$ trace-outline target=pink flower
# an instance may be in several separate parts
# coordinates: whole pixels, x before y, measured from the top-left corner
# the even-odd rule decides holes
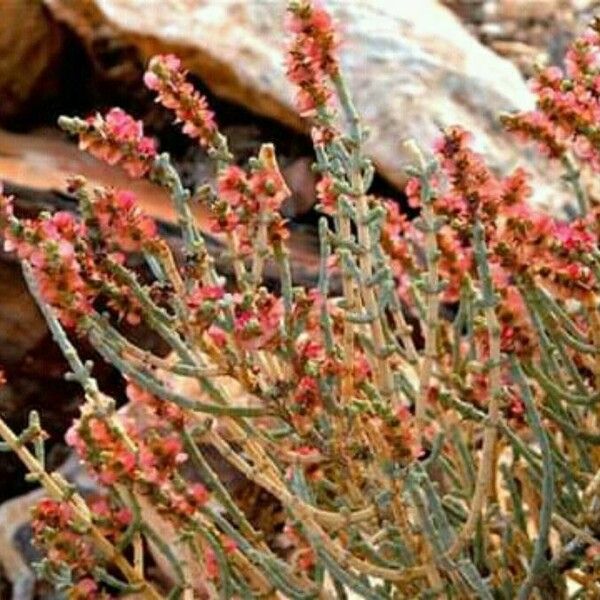
[[[133,514],[131,510],[127,507],[123,507],[114,513],[114,517],[117,523],[121,527],[125,527],[129,525],[133,519]]]
[[[104,117],[99,114],[86,119],[87,128],[76,126],[80,141],[79,145],[82,150],[86,150],[91,154],[111,165],[120,164],[130,176],[136,178],[143,177],[151,168],[157,152],[155,142],[151,139],[144,136],[142,122],[134,119],[120,108],[113,108]]]
[[[290,8],[286,24],[288,31],[294,35],[286,60],[288,79],[299,87],[297,98],[297,108],[302,116],[313,116],[318,108],[326,106],[329,102],[332,95],[326,79],[339,73],[339,64],[336,54],[339,41],[330,16],[320,5],[310,0],[306,0]]]
[[[323,345],[319,342],[313,339],[309,338],[299,345],[298,351],[300,355],[304,358],[308,360],[320,358],[324,355],[324,349]]]
[[[72,591],[76,594],[79,594],[81,598],[91,598],[97,592],[98,588],[97,584],[93,579],[88,577],[81,580],[75,585],[75,589]]]
[[[249,185],[250,189],[256,198],[259,206],[264,206],[267,211],[278,211],[282,203],[289,194],[287,186],[280,172],[275,169],[261,168],[252,174],[250,178]]]
[[[532,87],[538,98],[536,110],[509,116],[503,119],[508,130],[514,132],[520,139],[535,141],[541,153],[553,159],[561,158],[568,149],[595,170],[600,170],[600,145],[596,125],[600,116],[600,99],[598,93],[598,68],[600,64],[600,45],[598,32],[590,30],[572,42],[566,57],[566,76],[560,69],[553,67],[543,70],[535,76]]]
[[[210,546],[205,546],[203,554],[204,562],[204,570],[206,577],[210,580],[217,580],[219,576],[220,571],[218,562],[214,551]]]
[[[243,203],[244,198],[248,191],[248,183],[245,171],[236,165],[230,165],[219,173],[217,184],[219,197],[226,202],[232,207],[236,207]]]
[[[435,201],[437,211],[450,217],[454,217],[460,220],[469,220],[476,215],[481,217],[485,216],[493,218],[496,214],[501,200],[502,189],[501,184],[487,166],[482,156],[470,149],[471,134],[460,127],[454,126],[446,129],[434,145],[440,159],[441,167],[449,182],[449,192]]]
[[[78,423],[75,423],[68,429],[65,435],[65,441],[69,446],[73,447],[80,456],[85,456],[86,450],[85,442],[81,437],[78,430]]]
[[[188,490],[188,494],[195,504],[197,506],[204,506],[208,502],[209,498],[209,494],[207,490],[203,484],[199,483],[195,483],[190,486]]]
[[[523,168],[517,168],[511,175],[507,177],[501,182],[502,188],[502,202],[506,205],[513,205],[522,203],[530,197],[532,192],[532,189],[529,184],[529,175]]]
[[[231,538],[227,536],[223,536],[221,539],[221,543],[226,554],[232,554],[237,551],[238,547],[236,541]]]
[[[209,108],[205,97],[195,90],[186,78],[187,73],[182,69],[181,62],[174,55],[159,55],[151,58],[144,80],[147,87],[157,93],[157,101],[167,108],[174,111],[177,122],[183,123],[182,132],[192,138],[197,139],[203,147],[211,148],[216,146],[216,137],[218,132],[213,113]]]
[[[152,248],[159,240],[155,221],[143,213],[136,203],[136,197],[132,192],[125,190],[115,190],[111,188],[99,188],[94,191],[92,203],[92,209],[93,215],[97,221],[103,240],[110,246],[112,250],[117,249],[123,252],[136,252]]]
[[[333,21],[329,13],[322,7],[321,3],[314,0],[305,0],[297,5],[289,8],[286,23],[286,29],[296,37],[290,53],[299,52],[304,55],[316,75],[321,72],[331,75],[336,74],[339,68],[338,60],[335,54],[339,44],[339,40],[333,25]]]
[[[132,402],[141,404],[150,403],[154,400],[154,396],[144,389],[132,382],[128,380],[126,387],[126,394],[128,399]]]
[[[190,294],[187,299],[187,304],[192,308],[198,308],[205,302],[209,302],[222,299],[224,295],[224,289],[220,286],[200,286]]]
[[[210,220],[211,224],[211,231],[218,233],[227,233],[235,230],[239,230],[241,226],[240,224],[240,220],[237,214],[226,205],[225,204],[222,211],[216,212],[218,211],[213,210]]]
[[[334,215],[337,211],[337,205],[339,194],[335,188],[335,183],[333,179],[330,175],[324,175],[319,181],[316,186],[317,199],[319,200],[321,210],[326,214]]]
[[[155,468],[156,464],[156,457],[149,448],[144,445],[140,448],[139,455],[139,460],[140,466],[143,470],[147,472]]]
[[[132,451],[123,450],[115,455],[115,459],[121,466],[126,473],[131,473],[134,469],[136,465],[137,461],[135,454]]]
[[[207,334],[212,340],[215,345],[219,347],[224,346],[227,342],[227,337],[225,332],[220,328],[212,324],[207,330]]]
[[[405,189],[405,193],[407,197],[409,206],[412,208],[419,208],[421,204],[421,182],[417,177],[413,177],[408,180]]]
[[[164,68],[167,73],[181,70],[181,62],[175,55],[169,54],[171,55],[164,55],[155,57],[156,62],[156,67],[160,69],[159,64]],[[149,70],[144,74],[144,82],[148,88],[154,91],[159,91],[161,84],[161,80],[153,71]]]
[[[105,444],[112,440],[112,436],[105,422],[96,418],[91,418],[88,422],[88,426],[91,438],[95,442],[99,444]]]
[[[143,127],[141,121],[135,121],[133,118],[120,108],[113,108],[105,115],[105,130],[108,135],[125,142],[137,142],[143,135]]]
[[[567,251],[584,252],[590,252],[596,247],[597,239],[585,226],[582,222],[569,223],[559,222],[555,224],[554,233],[556,238],[563,246]]]

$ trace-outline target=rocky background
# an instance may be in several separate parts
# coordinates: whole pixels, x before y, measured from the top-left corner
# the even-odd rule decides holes
[[[284,77],[282,55],[286,40],[281,27],[286,0],[2,0],[0,22],[0,180],[18,199],[17,208],[26,215],[44,209],[73,208],[73,202],[62,190],[66,176],[80,172],[95,182],[134,188],[147,211],[161,221],[165,234],[177,244],[172,225],[173,215],[167,198],[149,184],[128,182],[122,175],[79,153],[74,145],[55,129],[58,114],[88,114],[117,104],[148,123],[148,129],[174,157],[190,187],[204,183],[212,175],[202,152],[180,136],[140,84],[146,59],[157,52],[177,52],[209,98],[240,162],[253,155],[261,141],[275,141],[293,196],[284,208],[292,226],[293,267],[296,280],[309,282],[316,273],[315,217],[310,145],[303,123],[294,115],[293,92]],[[415,138],[426,148],[441,126],[459,122],[474,132],[480,150],[489,156],[498,170],[513,167],[518,155],[497,124],[498,112],[529,107],[533,103],[525,81],[536,62],[560,62],[569,41],[600,8],[600,2],[589,0],[434,0],[408,0],[326,0],[341,22],[343,64],[358,105],[371,131],[368,149],[378,169],[375,192],[402,200],[404,139]],[[9,383],[0,390],[0,413],[18,430],[24,425],[29,411],[37,408],[49,433],[50,463],[57,465],[66,457],[61,435],[77,411],[81,391],[63,380],[65,365],[25,287],[17,264],[9,257],[0,254],[0,362]],[[536,176],[536,202],[555,212],[569,213],[558,175],[529,155],[519,160]],[[4,455],[0,464],[0,502],[27,490],[18,463]],[[98,360],[95,368],[102,385],[118,397],[121,393],[120,377]],[[10,584],[0,578],[0,599],[10,597]],[[158,343],[148,332],[140,331],[148,346]],[[94,358],[91,350],[79,341],[83,355]]]
[[[566,48],[574,33],[584,27],[598,12],[600,5],[599,0],[442,0],[442,3],[455,12],[470,31],[483,43],[500,55],[512,61],[526,77],[532,74],[533,66],[537,61],[547,59],[556,64],[560,64]]]

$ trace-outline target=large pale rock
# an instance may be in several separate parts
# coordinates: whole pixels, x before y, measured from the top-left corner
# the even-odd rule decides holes
[[[8,0],[0,4],[0,121],[11,122],[39,105],[41,100],[57,88],[58,84],[56,70],[63,43],[62,33],[58,24],[50,18],[43,4],[37,0]]]
[[[494,166],[504,169],[513,165],[517,156],[512,142],[501,133],[497,118],[498,112],[531,107],[533,100],[517,69],[475,40],[450,11],[434,0],[422,0],[417,4],[401,0],[327,0],[327,4],[337,16],[344,41],[341,51],[344,68],[359,109],[372,132],[367,148],[382,174],[398,186],[404,182],[403,166],[408,160],[401,142],[411,136],[426,148],[437,134],[439,126],[460,123],[475,133],[479,149],[488,155]],[[286,0],[87,0],[79,5],[93,4],[111,26],[140,48],[145,56],[158,52],[173,51],[179,54],[191,70],[202,78],[215,93],[296,127],[303,127],[293,108],[294,90],[285,78],[283,60],[286,38],[283,27]],[[538,198],[549,198],[547,180],[538,165],[526,160],[526,166],[536,173]],[[72,21],[79,3],[69,0],[44,0],[58,13],[69,13]]]

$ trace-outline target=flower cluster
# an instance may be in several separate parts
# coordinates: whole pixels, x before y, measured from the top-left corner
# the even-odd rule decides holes
[[[155,223],[141,212],[130,192],[97,187],[90,195],[83,179],[71,181],[71,189],[79,195],[84,221],[69,212],[44,213],[37,219],[16,219],[11,198],[0,195],[0,223],[4,231],[4,246],[7,251],[13,251],[33,269],[36,277],[36,284],[44,300],[57,311],[64,325],[68,327],[80,326],[85,318],[93,314],[95,301],[100,296],[122,317],[133,323],[139,322],[139,302],[135,300],[123,281],[119,281],[111,271],[110,264],[123,261],[123,252],[139,251],[155,247],[158,241]],[[98,255],[103,256],[102,261],[97,260]]]
[[[276,164],[267,164],[258,158],[254,163],[250,173],[235,165],[230,165],[219,172],[217,184],[217,199],[212,205],[211,219],[213,231],[221,233],[230,233],[235,231],[239,239],[238,252],[242,255],[251,253],[260,228],[264,228],[268,245],[278,244],[289,236],[284,221],[279,212],[283,201],[291,194]]]
[[[104,486],[113,486],[117,483],[130,486],[134,483],[147,493],[155,496],[159,509],[171,519],[186,519],[194,515],[195,511],[208,501],[209,493],[201,483],[186,484],[178,479],[179,467],[189,459],[184,451],[180,437],[171,429],[178,421],[178,411],[164,410],[153,411],[159,403],[153,398],[129,383],[128,390],[129,396],[136,405],[135,420],[131,418],[124,429],[95,416],[84,416],[72,426],[67,435],[67,441]],[[137,447],[131,443],[135,438]]]
[[[264,293],[253,302],[249,297],[239,298],[235,305],[235,312],[234,335],[240,347],[248,350],[265,348],[269,342],[278,333],[283,311],[281,300],[268,293]]]
[[[321,177],[316,186],[316,194],[319,202],[318,209],[325,214],[332,215],[336,213],[338,203],[339,193],[335,188],[335,183],[333,179],[330,175],[325,175]]]
[[[102,562],[95,549],[92,540],[78,529],[74,513],[69,503],[46,499],[38,503],[32,513],[32,525],[35,545],[45,552],[44,570],[50,576],[59,577],[66,567],[68,571],[70,583],[69,598],[73,600],[107,600],[112,597],[98,585],[93,576],[93,572]]]
[[[149,89],[157,93],[156,101],[160,103],[166,108],[172,110],[178,123],[183,123],[183,133],[194,139],[197,139],[202,146],[208,148],[215,146],[215,136],[218,130],[214,118],[214,114],[209,108],[205,97],[200,94],[186,78],[186,73],[182,68],[181,61],[173,55],[160,55],[152,59],[144,76],[144,82]]]
[[[597,124],[600,117],[600,105],[598,93],[600,89],[600,76],[598,72],[600,51],[600,36],[597,30],[590,28],[586,33],[574,41],[565,59],[566,71],[554,66],[541,70],[533,80],[532,87],[537,96],[537,106],[535,111],[504,116],[503,120],[507,128],[523,139],[535,141],[543,154],[555,159],[564,157],[566,152],[570,150],[596,172],[600,171],[600,137],[597,130]]]
[[[588,226],[594,217],[569,223],[555,219],[527,203],[531,192],[526,172],[519,168],[510,175],[502,179],[493,174],[485,164],[483,157],[470,149],[470,136],[460,128],[454,127],[445,131],[435,145],[442,171],[446,178],[446,188],[441,187],[439,180],[430,182],[434,192],[434,211],[448,222],[440,228],[436,238],[440,257],[438,267],[447,285],[441,297],[447,301],[456,301],[465,275],[476,276],[470,229],[474,218],[480,219],[486,230],[487,243],[491,251],[490,261],[495,284],[502,295],[501,311],[508,323],[502,331],[503,343],[514,350],[518,347],[526,353],[533,351],[534,339],[525,305],[513,286],[528,281],[542,281],[561,298],[588,299],[595,288],[592,272],[582,259],[592,253],[597,239]],[[410,198],[418,199],[420,183],[414,178],[406,189]],[[411,238],[422,239],[418,231],[413,231]]]
[[[86,121],[62,119],[61,124],[68,131],[79,136],[79,147],[111,165],[121,165],[131,177],[137,178],[142,177],[148,173],[152,167],[157,152],[154,140],[144,136],[142,121],[137,121],[120,108],[113,108],[104,116],[97,114],[86,119]]]
[[[109,540],[118,543],[120,537],[131,524],[134,518],[132,510],[128,507],[122,505],[119,501],[107,494],[97,494],[92,496],[87,499],[87,503],[93,515],[95,525],[102,534]]]
[[[120,432],[100,418],[91,416],[74,424],[67,433],[66,438],[67,443],[75,449],[80,457],[87,462],[95,472],[100,482],[106,485],[111,485],[118,481],[124,481],[134,476],[137,464],[137,457],[135,451],[130,448]]]
[[[382,229],[381,238],[382,247],[386,253],[390,258],[391,263],[397,276],[402,296],[404,297],[408,283],[409,275],[415,272],[415,263],[413,254],[411,250],[411,239],[419,233],[412,227],[407,215],[401,211],[397,202],[389,200],[385,202],[386,216]]]
[[[471,150],[469,144],[471,140],[470,134],[460,127],[451,127],[444,131],[434,146],[436,152],[440,160],[440,166],[448,181],[449,187],[448,192],[438,199],[436,204],[439,212],[452,220],[454,226],[459,229],[463,223],[467,228],[474,218],[492,219],[496,217],[501,197],[501,187],[497,178],[492,174],[481,156]]]
[[[88,283],[84,269],[90,265],[80,262],[79,257],[81,250],[79,242],[85,235],[85,228],[72,214],[62,211],[52,214],[43,214],[38,220],[18,220],[14,217],[12,200],[8,197],[0,195],[0,223],[4,230],[4,250],[16,252],[20,259],[29,262],[35,271],[40,292],[45,301],[60,311],[61,318],[66,326],[74,326],[81,316],[90,312],[96,293]]]
[[[140,210],[134,194],[127,190],[117,190],[109,188],[96,188],[93,193],[90,204],[92,221],[88,221],[88,226],[97,225],[100,236],[108,248],[127,253],[136,252],[151,248],[157,240],[157,227],[154,221]]]
[[[328,105],[332,97],[332,92],[327,83],[327,78],[336,76],[339,71],[339,64],[336,53],[338,45],[338,38],[333,26],[331,17],[325,9],[313,2],[302,0],[291,4],[287,24],[288,31],[295,35],[287,56],[287,74],[289,79],[299,87],[296,104],[301,115],[311,115]]]
[[[141,125],[117,110],[88,121],[62,120],[93,154],[162,186],[171,195],[186,252],[176,256],[128,191],[90,188],[81,177],[69,180],[82,218],[65,212],[19,220],[10,199],[0,194],[0,225],[7,248],[23,260],[26,278],[86,398],[66,439],[102,488],[101,498],[84,500],[72,487],[45,472],[43,437],[37,414],[18,436],[0,418],[0,436],[56,499],[39,506],[33,530],[48,555],[45,574],[76,598],[135,592],[146,598],[319,598],[333,594],[378,599],[443,594],[458,598],[557,596],[576,581],[579,595],[600,595],[598,552],[600,481],[598,403],[600,396],[600,209],[588,199],[576,159],[596,169],[598,39],[595,30],[576,41],[567,58],[567,73],[546,70],[537,77],[538,111],[506,119],[507,126],[537,140],[548,154],[562,161],[583,213],[568,223],[531,206],[531,178],[521,167],[506,175],[492,170],[474,147],[470,134],[458,126],[443,130],[429,159],[413,145],[417,166],[407,168],[407,212],[401,203],[371,194],[374,167],[362,151],[365,137],[336,58],[337,40],[330,16],[317,1],[290,0],[288,29],[295,35],[287,62],[290,79],[300,88],[299,107],[313,126],[319,208],[319,266],[300,282],[286,242],[289,233],[279,209],[290,194],[269,143],[244,166],[235,163],[204,99],[190,84],[176,57],[153,58],[144,80],[189,135],[206,148],[214,166],[214,182],[188,191],[167,155],[145,149]],[[124,378],[127,402],[117,411],[117,401],[104,395],[62,327],[73,325]],[[222,276],[189,205],[192,197],[206,202],[231,278]],[[140,320],[162,343],[148,348],[120,319]],[[329,105],[336,91],[339,101],[341,130]]]

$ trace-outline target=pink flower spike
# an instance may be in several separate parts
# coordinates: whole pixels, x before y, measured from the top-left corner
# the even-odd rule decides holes
[[[99,159],[111,165],[119,164],[134,178],[143,177],[150,171],[157,153],[155,141],[150,138],[144,136],[143,125],[141,121],[137,121],[120,108],[113,108],[104,116],[97,114],[83,121],[76,119],[61,118],[61,124],[66,130],[79,136],[79,147]]]
[[[144,79],[146,86],[157,94],[156,101],[175,113],[176,122],[182,123],[182,132],[193,139],[198,139],[200,145],[206,148],[215,148],[217,144],[217,137],[218,131],[213,112],[209,109],[206,99],[188,82],[186,77],[187,73],[183,70],[179,59],[172,55],[157,55],[150,60]]]

